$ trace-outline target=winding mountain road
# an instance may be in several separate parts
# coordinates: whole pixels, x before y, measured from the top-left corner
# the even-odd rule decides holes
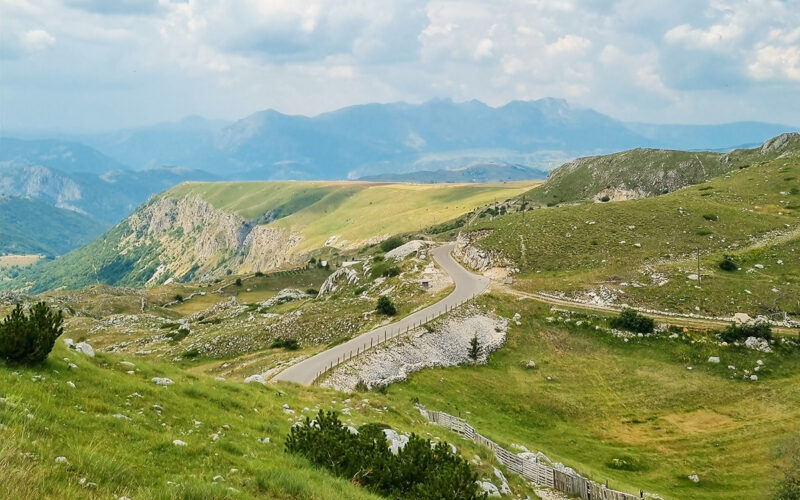
[[[437,303],[415,312],[393,323],[372,330],[301,361],[285,369],[271,379],[276,382],[282,381],[308,385],[312,384],[320,374],[328,367],[369,345],[376,344],[399,333],[429,321],[487,289],[489,285],[489,279],[469,272],[453,259],[451,254],[454,244],[450,243],[436,248],[431,251],[432,256],[439,265],[454,281],[455,289],[446,297]]]

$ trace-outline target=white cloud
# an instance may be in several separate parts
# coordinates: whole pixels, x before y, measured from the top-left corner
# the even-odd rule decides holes
[[[21,38],[22,46],[29,53],[43,50],[56,43],[56,39],[46,31],[41,29],[27,31]]]
[[[628,120],[709,121],[727,110],[762,113],[737,118],[797,121],[800,105],[788,98],[799,94],[800,0],[674,0],[660,5],[634,0],[380,0],[310,0],[299,2],[280,0],[123,0],[115,3],[96,0],[4,0],[0,42],[4,64],[0,102],[3,124],[71,124],[77,119],[101,128],[177,118],[196,113],[235,119],[256,110],[273,107],[285,112],[313,114],[349,104],[394,100],[421,101],[440,96],[463,100],[476,98],[497,106],[513,99],[564,97]],[[737,103],[744,94],[759,106],[707,106],[711,103]],[[39,115],[33,103],[48,103]]]
[[[779,47],[768,45],[757,49],[755,56],[755,61],[749,65],[748,69],[751,75],[758,80],[786,80],[800,82],[800,46]]]

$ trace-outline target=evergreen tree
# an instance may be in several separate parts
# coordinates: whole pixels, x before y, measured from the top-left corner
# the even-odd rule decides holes
[[[474,335],[470,342],[470,347],[468,352],[468,356],[473,362],[477,362],[480,355],[481,349],[477,335]]]
[[[0,357],[15,361],[30,362],[40,362],[46,359],[53,347],[57,338],[63,333],[63,318],[62,311],[54,311],[44,302],[39,302],[32,307],[27,316],[19,303],[15,308],[0,324]]]

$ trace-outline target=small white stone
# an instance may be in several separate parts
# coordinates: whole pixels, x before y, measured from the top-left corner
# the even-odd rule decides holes
[[[62,464],[68,463],[66,457],[62,456],[60,456],[55,458],[55,463]]]
[[[698,475],[696,474],[695,474],[688,476],[688,478],[691,481],[695,483],[699,483],[700,480]]]
[[[711,356],[708,358],[708,362],[713,363],[718,363],[720,362],[720,358],[717,356]]]
[[[163,386],[167,386],[172,384],[174,383],[171,379],[163,377],[155,377],[150,380],[153,382],[157,385]]]
[[[187,446],[187,443],[181,440],[177,439],[176,439],[171,443],[175,446],[183,447]]]
[[[76,388],[76,385],[71,381],[69,381],[65,384],[72,388]]]

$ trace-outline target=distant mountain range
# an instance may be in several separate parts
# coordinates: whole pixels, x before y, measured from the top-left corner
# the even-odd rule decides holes
[[[362,177],[358,180],[374,182],[402,182],[431,184],[436,183],[484,183],[539,179],[544,179],[549,175],[547,171],[532,168],[521,165],[498,162],[487,162],[467,165],[466,167],[450,170],[420,171],[404,173],[388,173]]]
[[[535,101],[514,101],[496,108],[475,100],[457,103],[450,100],[435,100],[419,104],[396,103],[357,105],[312,117],[283,114],[273,110],[261,111],[232,123],[190,117],[178,122],[94,135],[65,135],[59,138],[85,144],[120,163],[137,170],[167,165],[175,165],[206,171],[225,179],[249,180],[284,179],[347,179],[383,174],[457,169],[476,162],[501,162],[548,170],[576,157],[611,153],[637,147],[680,149],[726,150],[748,144],[759,144],[771,137],[798,129],[787,125],[750,122],[715,125],[660,125],[623,122],[590,109],[572,106],[564,100],[547,98]]]
[[[784,125],[750,122],[703,126],[625,123],[590,109],[575,107],[560,99],[543,99],[535,101],[514,101],[497,108],[475,101],[457,103],[450,100],[435,100],[420,104],[395,103],[352,106],[313,117],[286,115],[273,110],[261,111],[233,123],[190,117],[178,122],[99,134],[55,134],[47,138],[29,134],[23,139],[0,137],[0,195],[35,200],[109,224],[120,221],[153,194],[188,180],[310,180],[362,179],[389,182],[483,182],[543,178],[549,170],[576,157],[606,154],[638,147],[725,151],[742,144],[755,144],[796,128]]]

